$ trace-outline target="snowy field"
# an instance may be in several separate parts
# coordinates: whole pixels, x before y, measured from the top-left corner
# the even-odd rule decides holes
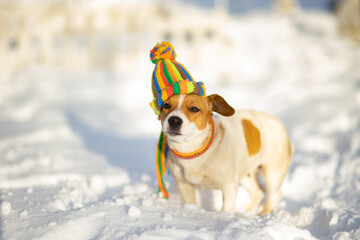
[[[315,239],[360,239],[360,47],[338,36],[334,19],[329,15],[322,13],[305,13],[292,20],[273,15],[252,13],[239,18],[232,28],[235,34],[233,40],[232,59],[221,59],[222,66],[227,65],[227,77],[223,82],[215,79],[218,69],[216,65],[208,69],[192,68],[181,55],[182,49],[174,44],[180,62],[187,67],[195,79],[205,82],[208,94],[219,93],[235,108],[250,108],[268,112],[280,118],[288,128],[295,150],[293,161],[283,187],[283,198],[275,214],[260,216],[249,216],[240,211],[248,199],[245,190],[240,191],[238,199],[238,213],[234,216],[220,212],[219,192],[199,192],[199,206],[188,205],[184,206],[170,176],[165,178],[170,186],[170,200],[158,198],[154,159],[155,150],[160,125],[148,104],[151,100],[150,77],[154,66],[149,59],[149,51],[155,43],[149,43],[148,50],[143,52],[143,60],[128,72],[122,74],[95,69],[68,72],[51,67],[31,67],[15,72],[0,71],[0,239],[260,239],[264,240]],[[232,69],[237,69],[236,76],[232,75]]]

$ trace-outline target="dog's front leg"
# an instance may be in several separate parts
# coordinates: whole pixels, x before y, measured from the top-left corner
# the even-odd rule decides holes
[[[196,204],[195,189],[193,185],[191,184],[179,181],[176,181],[178,190],[180,193],[184,202],[185,203]]]
[[[235,208],[236,200],[238,189],[238,184],[236,183],[231,183],[223,186],[222,190],[223,198],[223,204],[222,211],[224,211],[234,214]]]

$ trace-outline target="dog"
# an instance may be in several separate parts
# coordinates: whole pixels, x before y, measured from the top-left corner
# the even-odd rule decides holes
[[[212,189],[221,189],[223,197],[223,203],[222,210],[234,214],[238,188],[240,184],[248,190],[251,198],[247,211],[257,209],[265,196],[265,191],[258,180],[259,173],[263,173],[267,195],[266,201],[260,214],[268,214],[274,211],[282,196],[281,185],[287,173],[291,161],[292,149],[288,134],[283,124],[276,118],[261,112],[249,110],[235,110],[219,95],[215,94],[205,97],[194,94],[180,94],[171,96],[162,106],[159,117],[170,151],[168,151],[168,167],[176,180],[177,188],[181,195],[184,203],[196,204],[195,188]]]

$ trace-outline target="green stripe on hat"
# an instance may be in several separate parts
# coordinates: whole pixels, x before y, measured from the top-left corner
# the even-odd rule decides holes
[[[179,82],[175,82],[173,85],[173,92],[175,95],[180,94],[180,89]]]
[[[168,82],[170,86],[173,82],[173,81],[169,73],[164,59],[162,61],[164,72],[164,74],[166,78],[168,81]]]
[[[193,93],[195,91],[195,87],[193,82],[191,81],[189,81],[187,88],[187,93]]]

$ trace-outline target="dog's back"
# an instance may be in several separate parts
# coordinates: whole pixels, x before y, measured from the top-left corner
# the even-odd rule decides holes
[[[292,153],[290,141],[286,130],[281,121],[274,117],[265,113],[249,110],[237,110],[233,116],[227,117],[220,116],[218,117],[220,121],[224,126],[227,131],[226,133],[235,147],[238,151],[239,157],[253,158],[252,162],[258,162],[256,158],[262,158],[263,156],[275,158],[283,157],[284,158],[290,158]],[[265,163],[268,160],[272,162],[274,161],[270,159],[264,159],[259,162]]]
[[[233,149],[235,149],[236,166],[240,182],[249,182],[248,177],[254,178],[251,183],[251,188],[254,189],[254,181],[257,181],[257,173],[260,168],[264,175],[266,187],[268,194],[268,200],[263,211],[265,213],[271,212],[281,197],[280,187],[286,175],[291,160],[292,148],[287,132],[281,121],[274,117],[264,113],[250,110],[237,110],[233,116],[229,117],[218,116],[220,121],[228,131],[224,133],[230,144],[234,144]]]

